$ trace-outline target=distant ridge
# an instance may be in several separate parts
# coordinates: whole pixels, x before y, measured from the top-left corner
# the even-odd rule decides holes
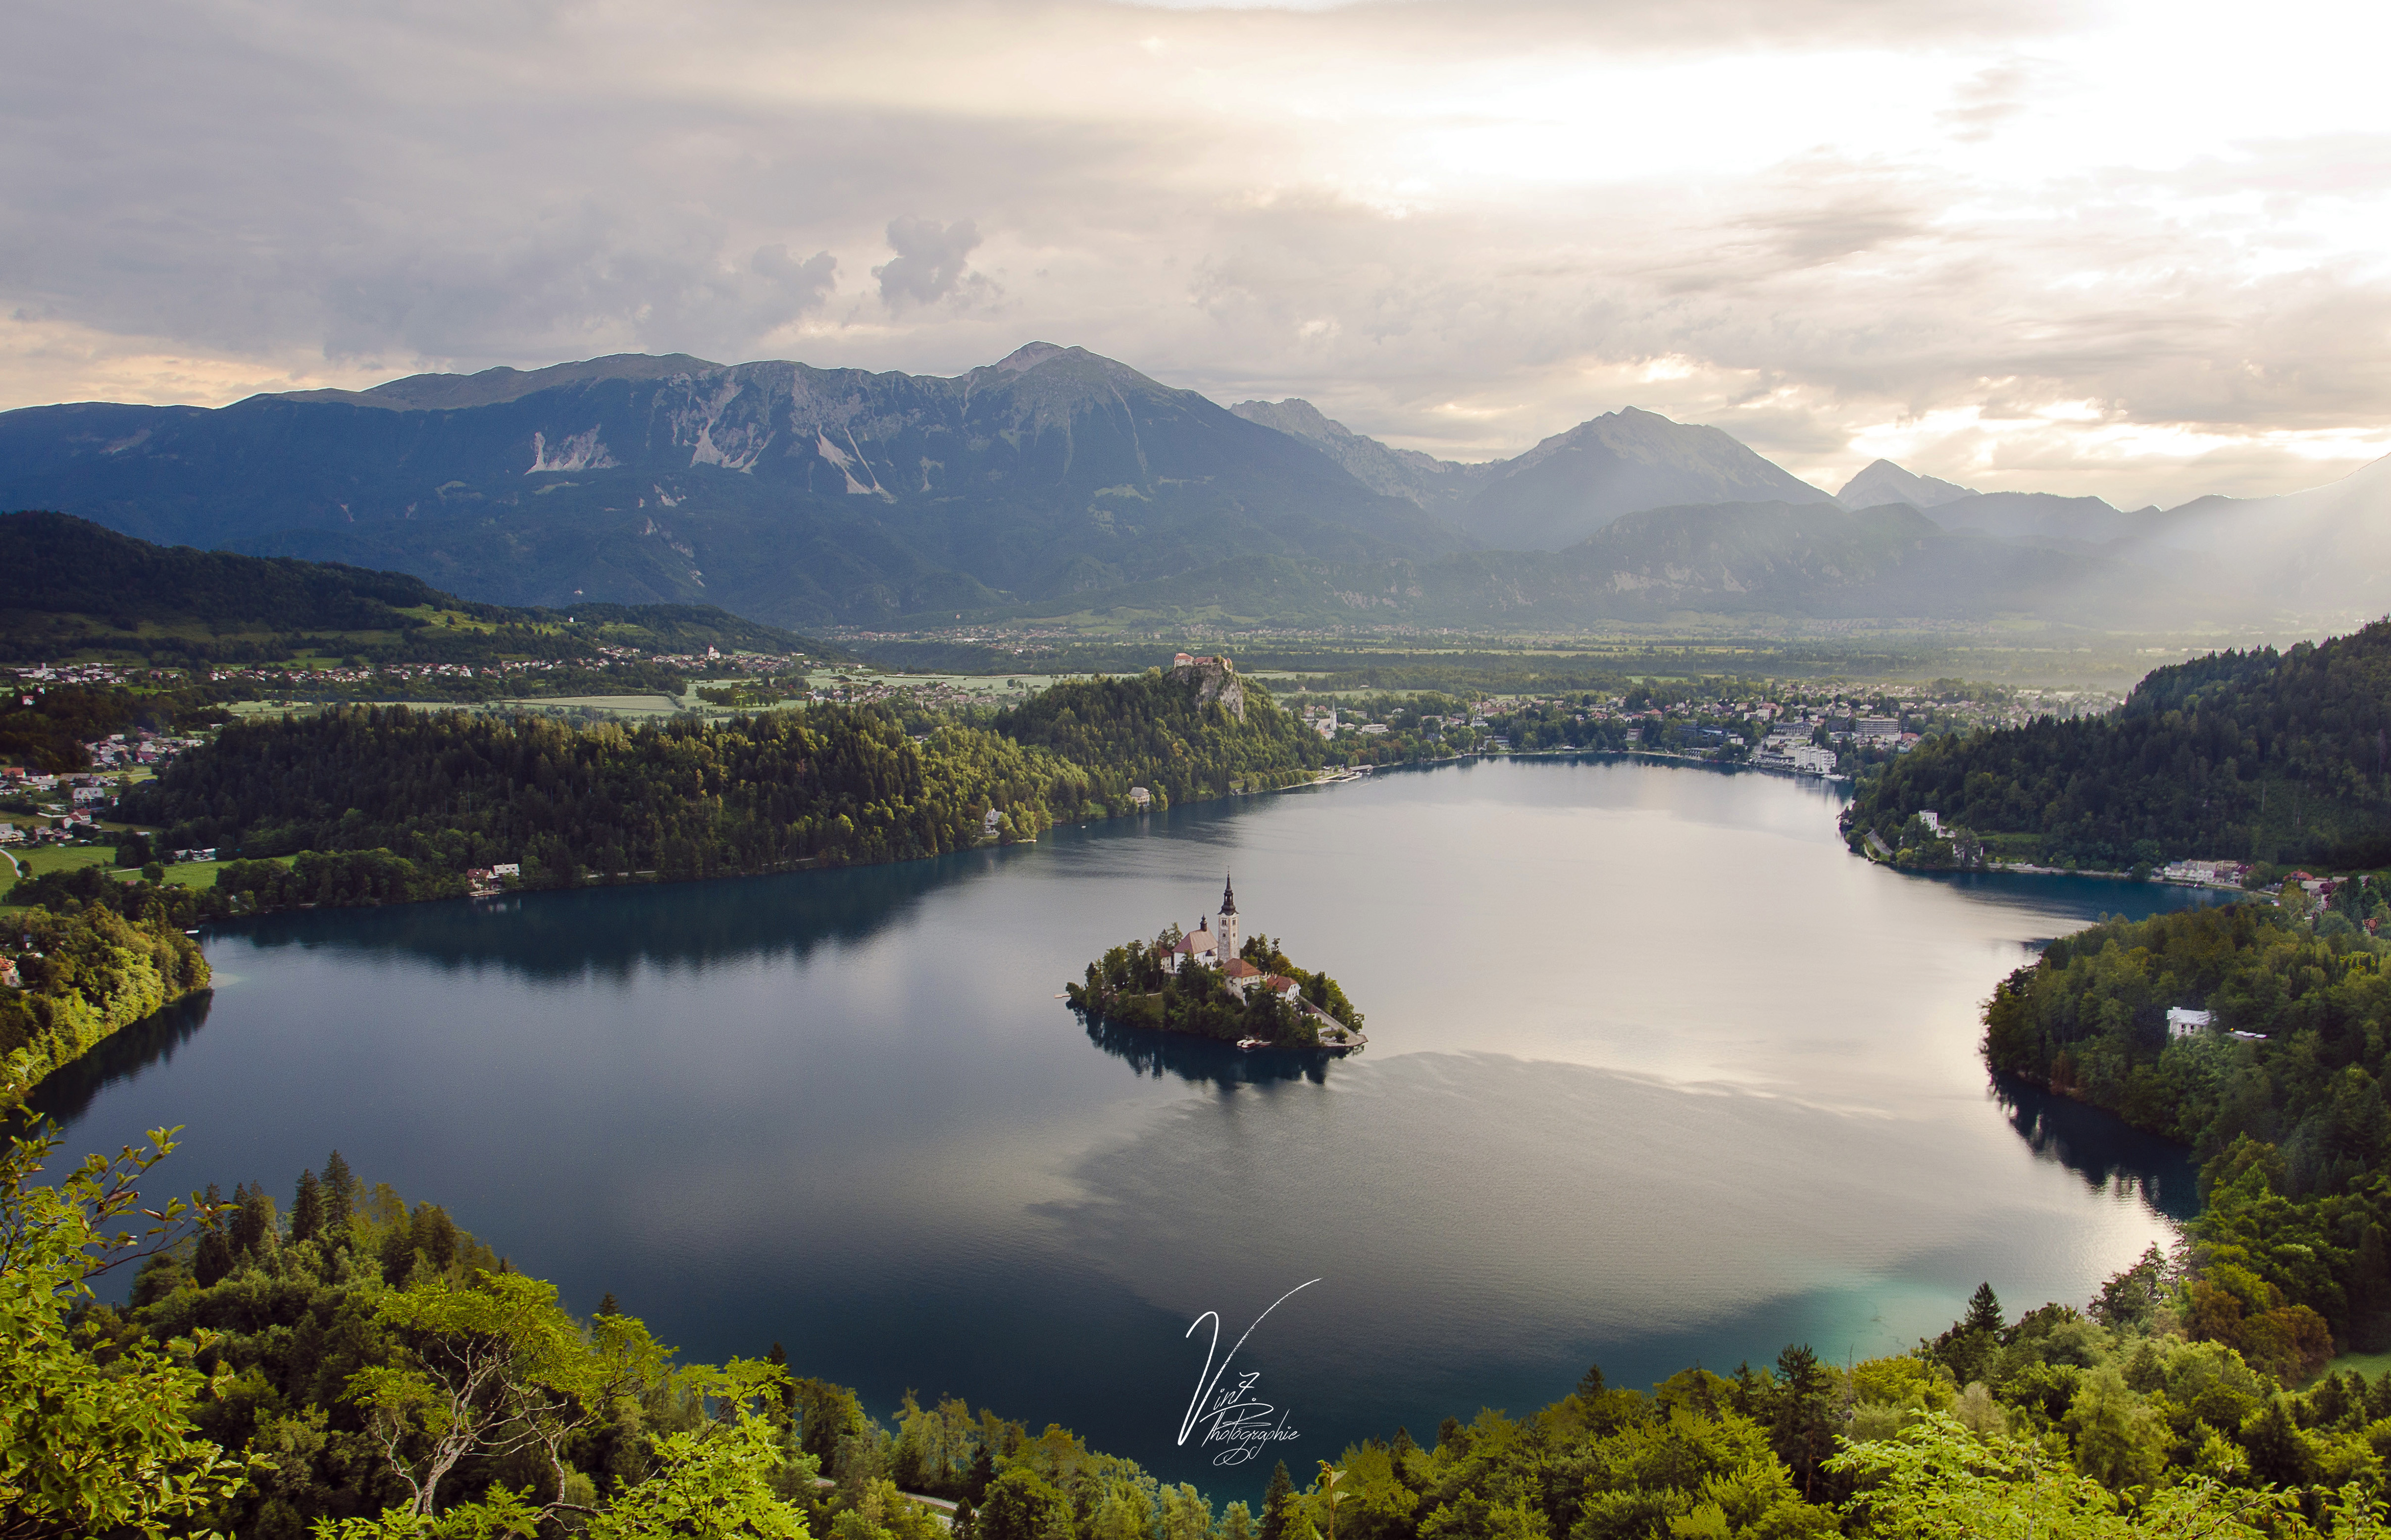
[[[1830,498],[1721,431],[1629,407],[1589,420],[1509,460],[1467,465],[1380,444],[1296,399],[1222,406],[1080,347],[1041,340],[953,377],[625,354],[538,369],[408,376],[370,389],[256,395],[222,409],[85,403],[0,412],[0,508],[55,508],[147,539],[407,573],[449,592],[506,605],[708,604],[773,626],[916,629],[1014,617],[1137,625],[1202,616],[1231,624],[1514,626],[1536,615],[1650,614],[1665,591],[1688,613],[1945,619],[1999,614],[2045,623],[2110,625],[2167,593],[2160,611],[2179,624],[2303,628],[2391,607],[2391,471],[2372,466],[2340,483],[2278,498],[2204,498],[2169,512],[2043,493],[1982,492],[1878,460]],[[1604,601],[1581,571],[1563,602],[1545,579],[1583,562],[1550,563],[1629,515],[1659,511],[1629,528],[1635,550],[1677,550],[1676,573],[1620,548]],[[1789,512],[1916,508],[1937,539]],[[1489,581],[1445,580],[1478,560]]]
[[[1274,404],[1252,399],[1231,408],[1237,416],[1310,443],[1367,487],[1388,495],[1404,498],[1426,510],[1445,511],[1457,507],[1502,462],[1467,463],[1439,459],[1417,451],[1394,448],[1327,418],[1306,400],[1289,398]]]
[[[1836,496],[1847,507],[1856,509],[1900,501],[1923,511],[1945,502],[1978,495],[1974,489],[1934,478],[1917,474],[1881,457],[1855,475]]]
[[[1717,428],[1682,424],[1648,411],[1629,407],[1586,421],[1499,465],[1459,515],[1466,531],[1489,547],[1515,550],[1558,550],[1578,542],[1624,514],[1660,507],[1737,502],[1833,503],[1830,495],[1792,475]]]
[[[328,389],[272,394],[249,399],[299,402],[343,402],[396,410],[444,410],[505,404],[542,391],[589,381],[661,379],[721,369],[723,366],[685,354],[663,356],[617,355],[523,371],[503,366],[468,375],[431,373],[408,376],[358,392]]]

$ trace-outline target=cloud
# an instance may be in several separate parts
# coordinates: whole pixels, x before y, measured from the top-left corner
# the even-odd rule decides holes
[[[884,302],[895,310],[910,304],[928,305],[950,296],[985,291],[989,285],[985,277],[965,272],[965,258],[982,243],[973,221],[963,220],[942,227],[937,221],[907,216],[891,221],[885,230],[886,242],[898,255],[888,263],[872,269]]]
[[[2204,489],[2277,491],[2320,480],[2391,424],[2391,110],[2371,75],[2387,23],[2345,7],[2286,0],[2260,38],[2212,0],[2106,0],[2094,7],[1989,0],[1694,0],[1682,7],[1547,0],[1403,0],[1308,10],[898,0],[870,7],[692,0],[671,18],[614,0],[337,9],[286,0],[205,0],[146,12],[35,0],[0,11],[0,45],[45,62],[1,100],[0,407],[94,395],[212,402],[285,381],[351,383],[422,368],[525,367],[629,349],[954,374],[1041,335],[1080,343],[1221,400],[1304,395],[1358,430],[1456,459],[1502,455],[1628,403],[1723,426],[1822,484],[1848,475],[1881,443],[1912,443],[1922,472],[2165,502]]]

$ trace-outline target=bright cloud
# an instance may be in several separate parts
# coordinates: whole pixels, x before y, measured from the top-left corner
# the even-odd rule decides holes
[[[1085,344],[1221,399],[1302,395],[1363,433],[1462,459],[1508,453],[1622,404],[1717,423],[1825,485],[1882,454],[1956,481],[2161,501],[2311,485],[2391,445],[2391,104],[2374,81],[2391,14],[2353,4],[2223,5],[1725,0],[1637,7],[1495,0],[1242,6],[902,0],[873,7],[705,0],[663,11],[622,0],[364,9],[240,0],[131,10],[35,0],[0,18],[10,57],[45,59],[0,103],[0,405],[88,397],[219,402],[248,392],[640,350],[953,372],[1037,338]]]

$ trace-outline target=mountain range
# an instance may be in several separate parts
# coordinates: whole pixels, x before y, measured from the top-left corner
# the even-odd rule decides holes
[[[371,389],[259,395],[221,408],[77,403],[0,413],[0,507],[65,511],[148,539],[404,571],[474,599],[511,604],[699,602],[780,626],[906,628],[1002,617],[1551,627],[1694,613],[1786,618],[2189,624],[2380,609],[2391,550],[2391,460],[2291,498],[2121,511],[2098,498],[1975,490],[1877,461],[1834,495],[1800,480],[1725,433],[1631,408],[1596,417],[1507,460],[1468,465],[1392,447],[1343,427],[1300,399],[1221,406],[1083,349],[1040,343],[952,378],[629,354],[540,369],[408,376]]]

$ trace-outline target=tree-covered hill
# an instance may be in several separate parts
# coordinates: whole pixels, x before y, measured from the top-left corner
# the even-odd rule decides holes
[[[845,659],[841,650],[703,604],[586,604],[564,611],[514,608],[463,600],[406,574],[325,563],[155,545],[68,514],[23,511],[0,516],[0,657],[51,660],[84,651],[134,654],[175,663],[271,661],[313,648],[377,658],[477,664],[508,656],[590,661],[607,645],[651,653],[702,654],[707,648]]]
[[[1260,683],[1238,676],[1227,660],[1207,660],[1166,671],[1154,668],[1136,678],[1067,680],[997,715],[996,730],[1021,744],[1048,750],[1085,769],[1102,802],[1122,807],[1131,786],[1144,785],[1168,803],[1181,803],[1241,790],[1264,790],[1298,783],[1325,763],[1325,746],[1317,734],[1278,705]]]
[[[1090,803],[1088,778],[1075,766],[975,728],[945,726],[917,745],[886,712],[826,705],[708,724],[680,718],[660,726],[574,728],[549,720],[392,707],[335,710],[315,717],[236,723],[123,798],[123,818],[165,826],[167,845],[215,846],[249,858],[298,852],[386,849],[445,872],[518,862],[534,886],[653,872],[670,879],[770,870],[803,861],[872,861],[936,855],[981,841],[991,809],[1002,815],[1003,835],[1027,836]]]
[[[2272,1311],[2313,1310],[2336,1341],[2372,1352],[2391,1343],[2391,1116],[2382,1089],[2391,1070],[2383,1027],[2391,1013],[2391,943],[2367,937],[2359,922],[2382,916],[2390,887],[2372,881],[2344,885],[2332,908],[2314,922],[2269,904],[2184,911],[2139,922],[2111,921],[2060,940],[2001,985],[1986,1006],[1984,1053],[1990,1067],[2113,1110],[2139,1127],[2191,1144],[2204,1162],[2205,1210],[2196,1225],[2209,1264],[2191,1301],[2205,1314],[2204,1334],[2257,1358],[2274,1351],[2255,1324]],[[2171,1032],[2166,1013],[2175,1006],[2213,1013],[2206,1028]]]
[[[1919,1536],[2384,1540],[2382,1455],[2391,1381],[2335,1374],[2297,1393],[2203,1327],[2205,1281],[2184,1285],[2155,1248],[2082,1310],[2051,1303],[2010,1321],[1988,1285],[1950,1329],[1910,1352],[1839,1365],[1802,1345],[1726,1376],[1693,1366],[1641,1391],[1586,1368],[1572,1392],[1528,1415],[1447,1416],[1426,1443],[1402,1428],[1350,1444],[1300,1484],[1279,1460],[1257,1506],[1169,1482],[1052,1422],[1040,1431],[950,1395],[926,1404],[910,1392],[882,1420],[850,1389],[795,1372],[779,1343],[719,1367],[680,1364],[609,1293],[586,1314],[433,1205],[363,1181],[336,1149],[281,1195],[247,1183],[166,1203],[143,1190],[170,1141],[45,1179],[54,1137],[0,1150],[1,1382],[15,1416],[0,1446],[0,1522],[11,1535],[227,1533],[256,1540],[586,1534],[619,1540],[743,1535],[794,1540],[1905,1540]],[[77,1306],[97,1271],[141,1262],[123,1303]],[[1260,1461],[1220,1473],[1251,1492]],[[952,1501],[950,1524],[907,1495]]]
[[[2276,651],[2227,652],[2156,671],[2144,679],[2117,711],[2098,718],[2039,719],[2017,728],[1927,742],[1897,759],[1854,802],[1849,827],[1855,841],[1873,830],[1890,842],[1913,815],[1928,809],[1977,834],[2035,835],[2043,859],[2119,869],[2141,861],[2199,858],[2307,862],[2343,868],[2391,865],[2391,622],[2378,622],[2346,637]]]
[[[383,849],[440,873],[518,861],[535,886],[653,872],[670,879],[771,870],[804,861],[863,862],[932,856],[982,842],[996,813],[1000,837],[1031,837],[1056,820],[1131,811],[1132,785],[1147,785],[1163,804],[1297,783],[1325,761],[1321,740],[1223,662],[1130,679],[1068,681],[996,718],[995,730],[950,721],[915,741],[889,710],[821,705],[712,723],[679,718],[659,726],[576,728],[544,719],[380,706],[234,723],[123,797],[122,818],[163,827],[168,847],[215,847],[245,858]]]

